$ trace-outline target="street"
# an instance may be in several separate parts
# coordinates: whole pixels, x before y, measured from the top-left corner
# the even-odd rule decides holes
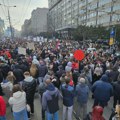
[[[35,99],[34,104],[35,112],[34,116],[31,116],[31,120],[42,120],[41,113],[41,106],[39,96],[37,93],[35,96]],[[104,116],[106,120],[108,120],[110,116],[112,107],[112,97],[108,105],[104,110]],[[12,116],[11,110],[9,105],[8,107],[7,105],[7,116],[6,114],[7,120],[14,120]],[[93,104],[93,99],[91,99],[91,95],[90,95],[88,103],[88,112],[90,112]],[[59,107],[60,105],[59,116],[59,120],[62,120],[62,100],[60,100],[60,104]],[[76,111],[75,113],[76,110],[76,106],[77,108],[76,104],[77,105],[75,101],[74,104],[75,102],[74,106],[73,119],[74,120],[76,120],[75,115]]]

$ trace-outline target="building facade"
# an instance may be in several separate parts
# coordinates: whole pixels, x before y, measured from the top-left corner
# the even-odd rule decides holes
[[[49,2],[49,12],[48,17],[49,29],[56,31],[59,31],[63,33],[61,34],[68,34],[68,31],[71,29],[75,28],[79,25],[86,25],[90,26],[91,25],[96,26],[100,25],[104,26],[108,26],[120,23],[120,0],[48,0]]]
[[[3,21],[0,17],[0,37],[2,37],[4,33],[5,28],[4,19]]]
[[[33,32],[35,31],[36,35],[38,32],[38,34],[42,32],[47,32],[47,20],[48,8],[37,8],[36,10],[32,11],[31,21],[31,25]]]
[[[25,20],[24,25],[22,27],[22,33],[23,35],[27,35],[32,34],[30,35],[34,34],[32,35],[37,35],[41,33],[42,32],[47,32],[47,20],[48,8],[37,8],[37,9],[32,11],[31,18],[29,20]]]

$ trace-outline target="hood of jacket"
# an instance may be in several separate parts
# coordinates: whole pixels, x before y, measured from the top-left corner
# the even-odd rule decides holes
[[[47,74],[46,74],[44,78],[44,82],[46,82],[46,80],[51,78],[51,76]]]
[[[48,85],[47,88],[48,91],[54,91],[55,89],[55,87],[52,83]]]
[[[37,59],[33,59],[32,63],[35,64],[39,65],[39,61]]]
[[[93,108],[92,115],[92,120],[104,120],[103,115],[102,117],[103,112],[103,108],[101,106],[97,106]]]
[[[105,82],[108,82],[108,78],[109,79],[107,75],[103,74],[105,75],[102,75],[101,80]]]
[[[80,83],[82,82],[78,83],[78,85],[82,87],[86,87],[86,84],[84,83]]]
[[[17,99],[18,99],[22,96],[22,92],[20,91],[16,91],[18,92],[13,93],[13,97]]]
[[[34,78],[31,76],[26,78],[23,80],[27,82],[32,82]]]

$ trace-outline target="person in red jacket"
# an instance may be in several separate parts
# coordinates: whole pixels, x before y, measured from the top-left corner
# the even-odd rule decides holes
[[[2,96],[0,96],[0,120],[6,120],[6,116],[5,118],[6,112],[6,104]]]

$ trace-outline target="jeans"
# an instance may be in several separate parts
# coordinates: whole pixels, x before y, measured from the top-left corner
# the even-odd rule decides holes
[[[4,116],[0,116],[0,120],[6,120],[6,117]]]
[[[68,120],[72,120],[72,118],[73,106],[68,107],[63,105],[63,120]],[[67,119],[66,119],[66,115],[67,115]]]
[[[58,112],[57,112],[53,114],[52,114],[48,112],[46,114],[46,120],[59,120],[58,116]]]
[[[13,112],[14,120],[28,120],[27,111],[25,108],[24,110],[23,110],[19,112]]]
[[[81,103],[77,103],[77,109],[76,114],[77,112],[77,118],[81,117],[79,118],[84,119],[86,117],[87,113],[87,104]]]

